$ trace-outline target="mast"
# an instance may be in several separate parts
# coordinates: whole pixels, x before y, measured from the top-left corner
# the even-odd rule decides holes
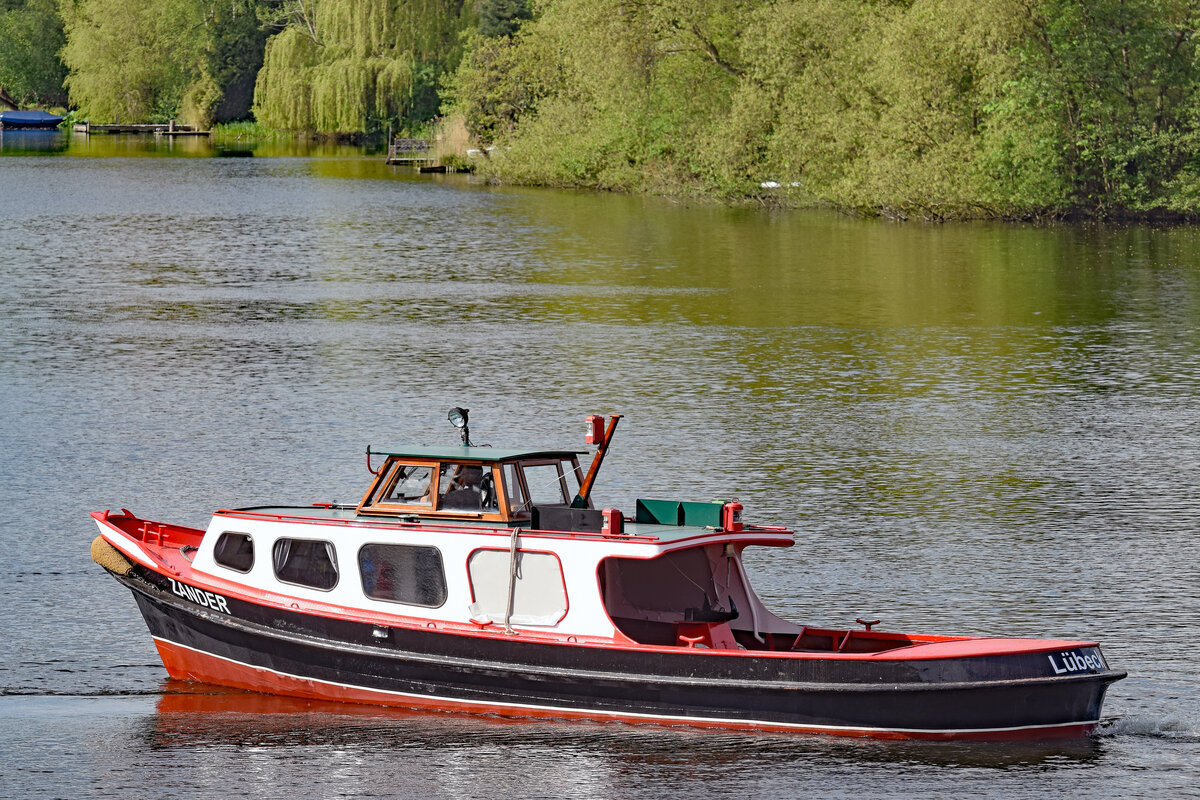
[[[592,463],[580,487],[579,492],[572,501],[571,508],[588,508],[590,493],[600,466],[606,453],[619,420],[623,415],[615,414],[609,416],[609,421],[602,440],[599,444]]]

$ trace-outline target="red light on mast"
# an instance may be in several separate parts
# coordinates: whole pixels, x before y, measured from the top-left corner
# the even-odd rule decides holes
[[[589,415],[586,419],[587,429],[585,442],[590,445],[597,445],[603,443],[604,439],[604,418],[600,415]]]

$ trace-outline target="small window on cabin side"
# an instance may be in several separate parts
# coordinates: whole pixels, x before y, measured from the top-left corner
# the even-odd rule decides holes
[[[526,485],[530,495],[530,501],[532,505],[562,505],[568,502],[564,492],[561,473],[558,462],[548,464],[527,464],[523,467]]]
[[[568,606],[561,564],[554,554],[518,550],[516,575],[513,590],[513,603],[511,623],[533,625],[555,625],[565,616]],[[486,618],[502,624],[508,608],[511,555],[508,550],[477,550],[469,557],[468,568],[475,602],[471,612],[475,618]]]
[[[432,471],[430,466],[408,465],[397,466],[396,472],[379,502],[387,504],[422,505],[427,506],[431,505],[431,499],[429,494]]]
[[[382,544],[366,544],[359,550],[358,559],[364,593],[370,598],[425,607],[438,607],[446,603],[447,591],[443,564],[440,551],[434,547]]]
[[[278,539],[273,548],[273,563],[275,574],[280,581],[326,591],[331,589],[338,583],[338,574],[336,558],[332,543],[324,541],[289,539]]]
[[[445,463],[442,467],[438,485],[440,510],[451,511],[498,513],[498,504],[491,467],[475,464]]]
[[[508,508],[511,515],[529,515],[530,511],[526,502],[524,492],[519,481],[518,470],[516,464],[507,464],[502,467],[502,477],[507,495]]]
[[[254,560],[254,554],[252,538],[247,534],[227,531],[222,533],[218,539],[214,548],[214,560],[221,566],[244,573],[249,572],[253,566]]]

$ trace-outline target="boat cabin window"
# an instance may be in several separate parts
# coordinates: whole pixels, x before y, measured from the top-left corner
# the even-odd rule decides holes
[[[518,550],[511,622],[516,624],[539,625],[556,625],[567,613],[567,597],[561,564],[555,554]],[[481,549],[472,553],[467,562],[474,602],[471,609],[473,617],[503,624],[508,607],[511,554],[508,550]]]
[[[400,464],[396,469],[378,502],[393,504],[432,506],[430,490],[432,471],[430,466]]]
[[[577,493],[580,483],[577,470],[570,461],[524,462],[522,466],[530,505],[568,505]]]
[[[392,602],[435,608],[444,604],[447,597],[446,579],[441,554],[437,548],[428,546],[380,544],[366,544],[359,550],[358,559],[364,593],[370,598]]]
[[[221,534],[214,547],[214,559],[218,565],[240,572],[247,573],[252,569],[254,562],[254,553],[252,537],[248,534],[226,531]]]
[[[612,557],[602,560],[599,571],[604,606],[611,619],[622,632],[636,641],[649,644],[675,644],[678,624],[689,623],[733,621],[750,606],[734,557],[725,555],[720,544],[673,551],[651,559]]]
[[[507,501],[509,515],[515,517],[522,516],[529,517],[529,509],[518,474],[517,464],[509,463],[501,467],[502,482]]]
[[[273,548],[273,564],[276,577],[282,582],[298,585],[325,591],[332,589],[338,583],[338,572],[336,558],[332,543],[323,541],[281,538],[277,540]]]
[[[439,499],[438,506],[440,510],[452,511],[498,513],[499,509],[491,467],[477,464],[443,463],[441,469],[438,484]]]
[[[413,513],[419,516],[426,514],[471,515],[490,520],[530,519],[532,506],[568,507],[578,492],[580,484],[580,469],[573,456],[541,455],[528,458],[515,458],[506,462],[484,458],[444,459],[439,452],[425,456],[401,457],[393,456],[384,464],[358,508],[358,513],[387,515]]]

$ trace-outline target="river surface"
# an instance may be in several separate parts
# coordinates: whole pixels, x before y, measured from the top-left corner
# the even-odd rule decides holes
[[[650,798],[679,797],[1200,797],[1200,690],[1194,642],[1200,617],[1200,229],[1146,227],[892,224],[825,213],[735,209],[649,198],[485,187],[463,176],[421,176],[347,149],[285,152],[124,139],[5,139],[0,154],[0,498],[8,512],[0,521],[0,797],[207,797]],[[1110,688],[1101,735],[1080,741],[1025,744],[910,744],[604,724],[529,722],[294,702],[169,682],[130,595],[89,559],[93,510],[124,507],[146,517],[203,527],[215,507],[358,500],[366,485],[366,445],[455,443],[446,409],[467,406],[476,443],[581,447],[586,413],[625,413],[596,498],[631,512],[636,496],[741,500],[749,519],[794,527],[796,547],[747,555],[757,590],[783,617],[843,627],[866,614],[890,630],[1099,639],[1111,664],[1131,675]]]

